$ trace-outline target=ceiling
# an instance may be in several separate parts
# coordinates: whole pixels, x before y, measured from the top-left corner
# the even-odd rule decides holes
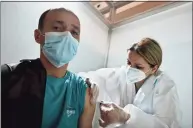
[[[147,14],[149,12],[154,11],[167,6],[170,5],[170,6],[175,4],[178,3],[182,4],[182,2],[166,1],[146,1],[148,0],[140,1],[112,1],[114,0],[102,1],[91,0],[88,2],[86,2],[87,6],[89,6],[100,19],[109,27],[114,27],[119,26],[126,23],[125,21],[127,21],[130,19],[134,18],[143,14]],[[161,11],[160,9],[159,13]]]

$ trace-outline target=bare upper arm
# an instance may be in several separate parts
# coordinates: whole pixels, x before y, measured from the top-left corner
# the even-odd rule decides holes
[[[91,97],[90,88],[88,88],[86,89],[85,100],[84,109],[82,114],[79,119],[79,128],[92,128],[92,122],[95,110],[95,108],[96,104],[92,105],[94,104],[91,104],[90,99],[91,101]]]

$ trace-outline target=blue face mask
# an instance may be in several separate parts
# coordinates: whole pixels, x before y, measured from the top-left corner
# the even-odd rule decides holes
[[[49,61],[52,64],[56,67],[59,68],[70,62],[74,57],[76,55],[79,43],[74,37],[72,37],[71,33],[67,31],[68,32],[49,32],[45,33],[45,42],[42,48],[42,51],[45,56]]]

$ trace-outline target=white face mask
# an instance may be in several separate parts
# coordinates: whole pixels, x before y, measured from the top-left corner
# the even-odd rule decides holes
[[[146,78],[146,74],[142,71],[138,69],[130,67],[128,67],[126,74],[126,80],[127,84],[132,84],[140,81]]]

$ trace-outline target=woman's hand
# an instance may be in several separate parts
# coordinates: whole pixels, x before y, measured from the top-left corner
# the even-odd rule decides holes
[[[105,127],[111,124],[118,123],[124,123],[130,118],[130,114],[129,114],[122,109],[122,108],[117,105],[113,103],[103,103],[103,102],[100,104],[101,118],[99,121],[100,126]]]

